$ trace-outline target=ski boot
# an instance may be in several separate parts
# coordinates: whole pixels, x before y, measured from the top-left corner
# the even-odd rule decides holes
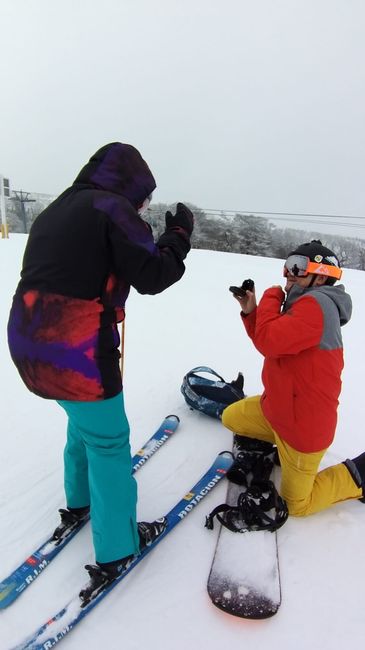
[[[83,588],[79,594],[81,601],[81,607],[85,607],[90,601],[94,599],[105,589],[129,569],[134,560],[139,554],[131,555],[121,559],[107,563],[101,563],[97,562],[96,565],[86,565],[85,568],[88,571],[90,579],[88,584]],[[140,543],[139,553],[141,553],[148,547],[149,547],[163,534],[167,527],[167,519],[164,517],[151,522],[139,522],[137,524]]]
[[[151,522],[138,522],[138,530],[140,542],[140,552],[142,552],[148,547],[152,545],[155,540],[163,534],[167,527],[167,519],[164,517]]]
[[[135,557],[134,555],[130,555],[115,562],[105,563],[96,563],[96,565],[84,565],[89,574],[89,581],[79,593],[82,608],[86,606],[111,584],[124,572],[130,567]]]
[[[61,522],[52,535],[52,540],[55,541],[55,545],[58,546],[66,538],[78,528],[88,521],[90,508],[87,506],[83,508],[78,508],[58,509],[61,517]]]

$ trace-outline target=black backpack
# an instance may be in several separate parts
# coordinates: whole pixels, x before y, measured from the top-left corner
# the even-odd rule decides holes
[[[200,411],[212,417],[220,419],[223,411],[227,406],[245,397],[243,390],[244,379],[242,373],[238,374],[237,379],[229,383],[227,382],[211,368],[204,366],[198,366],[189,371],[184,377],[181,391],[187,403],[191,409]],[[214,379],[202,377],[200,373],[213,375]]]

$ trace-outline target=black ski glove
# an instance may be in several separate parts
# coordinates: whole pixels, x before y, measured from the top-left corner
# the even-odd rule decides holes
[[[176,215],[174,215],[169,211],[166,212],[165,219],[166,225],[166,229],[180,230],[181,229],[185,231],[190,238],[193,231],[194,225],[194,216],[190,209],[182,203],[177,203]]]

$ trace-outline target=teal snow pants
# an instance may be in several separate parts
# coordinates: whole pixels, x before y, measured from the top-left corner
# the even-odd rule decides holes
[[[67,506],[71,508],[78,508],[90,505],[91,524],[96,561],[104,563],[120,559],[139,551],[139,540],[136,519],[137,486],[132,474],[129,438],[129,425],[124,409],[123,393],[115,397],[101,401],[94,402],[58,401],[68,415],[67,441],[64,452],[64,482]]]

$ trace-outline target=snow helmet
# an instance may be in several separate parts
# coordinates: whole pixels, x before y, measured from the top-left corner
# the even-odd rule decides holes
[[[289,254],[287,259],[292,256],[302,256],[308,258],[312,264],[308,265],[308,272],[321,275],[328,275],[326,282],[327,285],[333,285],[336,281],[336,280],[341,278],[342,273],[339,260],[336,254],[331,250],[323,245],[320,240],[310,240],[312,241],[300,245],[293,251]],[[335,267],[330,269],[329,267]]]
[[[200,411],[212,417],[220,419],[223,411],[230,404],[244,398],[243,386],[244,380],[242,373],[239,373],[237,379],[229,383],[227,382],[211,368],[204,366],[199,366],[194,368],[185,375],[182,383],[181,390],[186,402],[191,409]],[[213,375],[213,378],[202,377],[200,373]]]

